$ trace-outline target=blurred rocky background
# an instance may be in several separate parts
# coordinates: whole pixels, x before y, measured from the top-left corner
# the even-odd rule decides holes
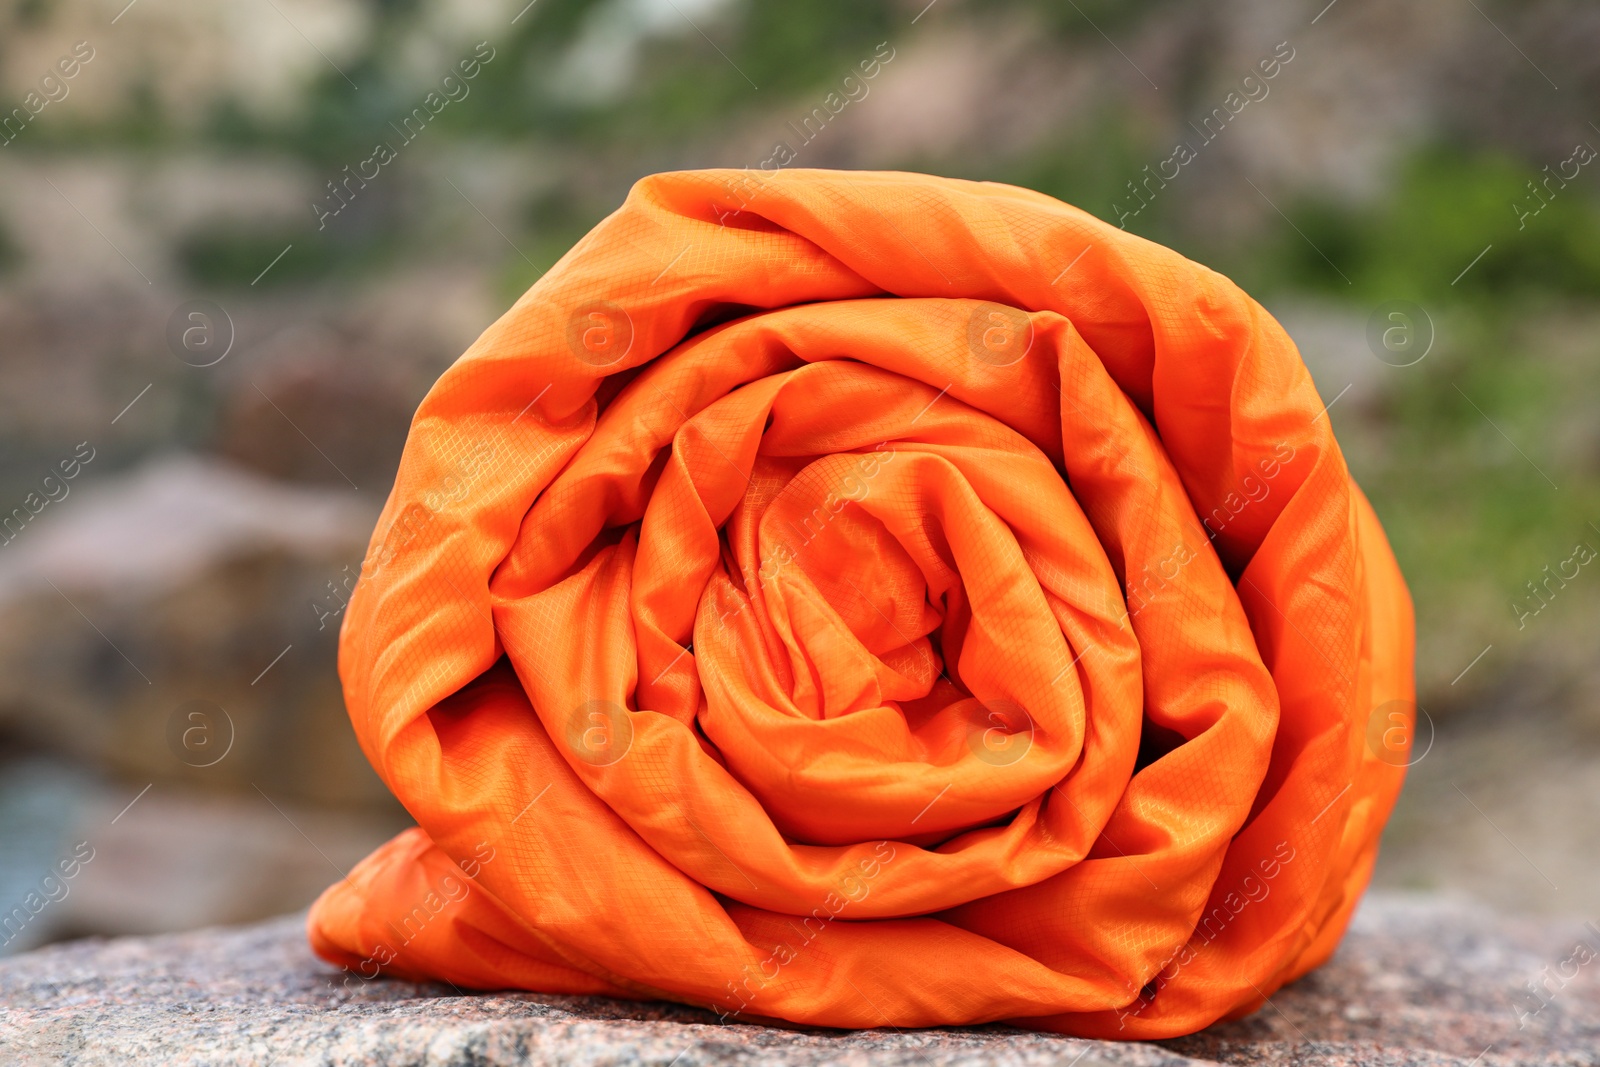
[[[1382,886],[1468,893],[1505,910],[1583,915],[1600,899],[1600,662],[1600,299],[1600,8],[1574,0],[1311,1],[1048,0],[455,0],[4,0],[0,22],[0,912],[24,901],[69,856],[82,861],[57,900],[0,936],[5,953],[76,935],[160,932],[296,909],[407,820],[364,762],[345,720],[334,666],[338,614],[398,461],[410,414],[436,375],[645,173],[688,166],[758,166],[782,148],[791,166],[910,169],[1023,184],[1068,200],[1231,275],[1279,316],[1304,350],[1355,473],[1385,522],[1418,604],[1421,720],[1410,778],[1377,872]]]

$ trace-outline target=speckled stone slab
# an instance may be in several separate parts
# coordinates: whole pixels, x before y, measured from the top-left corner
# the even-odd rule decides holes
[[[530,994],[461,995],[450,987],[375,980],[346,991],[305,946],[301,917],[165,937],[81,941],[0,961],[0,1064],[290,1065],[579,1065],[646,1064],[670,1067],[705,1065],[1027,1065],[1169,1067],[1195,1063],[1494,1067],[1521,1064],[1600,1066],[1600,954],[1598,931],[1581,920],[1512,921],[1466,903],[1435,898],[1372,895],[1363,905],[1341,950],[1329,965],[1279,993],[1255,1016],[1179,1040],[1153,1044],[1091,1042],[1000,1027],[848,1032],[721,1024],[714,1015],[681,1006]]]

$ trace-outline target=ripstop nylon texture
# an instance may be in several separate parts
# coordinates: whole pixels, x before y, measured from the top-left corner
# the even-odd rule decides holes
[[[844,1028],[1003,1021],[1090,1036],[1171,1037],[1245,1011],[1331,954],[1365,885],[1404,771],[1367,737],[1373,710],[1413,707],[1411,602],[1376,518],[1349,475],[1297,349],[1267,312],[1220,275],[1053,199],[1021,189],[904,173],[690,171],[647,178],[447,371],[421,404],[340,635],[340,668],[350,715],[369,760],[418,822],[322,895],[308,921],[314,948],[353,973],[442,978],[460,986],[671,998],[724,1013]]]

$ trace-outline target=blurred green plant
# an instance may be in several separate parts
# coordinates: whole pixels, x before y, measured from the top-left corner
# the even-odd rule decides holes
[[[1172,0],[1070,0],[1066,4],[1056,0],[1025,0],[1020,4],[1012,0],[979,0],[965,6],[976,12],[998,13],[1015,11],[1019,8],[1031,11],[1048,31],[1061,37],[1093,38],[1100,32],[1110,32],[1135,26],[1157,8],[1170,5]]]
[[[1600,176],[1583,171],[1523,225],[1516,208],[1533,200],[1529,185],[1545,176],[1526,163],[1502,154],[1436,147],[1418,153],[1403,167],[1389,195],[1374,205],[1352,206],[1312,198],[1285,209],[1304,236],[1287,226],[1244,269],[1261,290],[1316,290],[1361,300],[1377,300],[1404,294],[1419,300],[1498,300],[1540,292],[1585,296],[1600,295],[1600,201],[1593,190],[1600,188]]]
[[[287,286],[334,277],[350,276],[378,267],[390,259],[399,237],[373,233],[354,240],[337,240],[320,236],[308,228],[223,226],[201,230],[179,239],[175,258],[191,281],[210,287],[254,286],[260,289]]]
[[[22,251],[8,230],[4,225],[0,225],[0,274],[4,274],[9,272],[19,265],[22,259]]]
[[[1125,107],[1105,106],[1092,115],[1077,117],[1073,128],[1045,141],[1042,147],[1010,160],[964,160],[952,165],[927,160],[919,169],[968,179],[999,181],[1042,192],[1113,223],[1117,220],[1112,205],[1117,200],[1128,195],[1126,186],[1150,160],[1164,131],[1149,118]],[[1165,216],[1168,201],[1157,198],[1138,220],[1137,232],[1146,236],[1169,228]]]
[[[560,141],[568,149],[671,147],[682,138],[734,121],[742,111],[830,83],[849,73],[903,22],[903,10],[886,0],[823,0],[802,6],[735,3],[668,29],[639,26],[631,73],[616,92],[590,96],[561,82],[583,80],[591,73],[569,55],[586,33],[606,18],[621,25],[642,20],[635,0],[543,0],[520,18],[512,33],[491,42],[498,55],[474,83],[473,92],[442,117],[452,136]],[[319,71],[304,109],[277,125],[252,117],[235,102],[218,101],[206,133],[234,146],[275,147],[327,164],[369,148],[375,133],[414,104],[418,91],[414,69],[403,62],[411,51],[401,45],[423,15],[413,3],[388,3],[361,55],[341,66],[362,91],[353,94],[343,74]]]
[[[1425,686],[1442,693],[1471,656],[1491,641],[1511,651],[1524,641],[1582,640],[1589,627],[1575,631],[1544,618],[1523,629],[1512,606],[1545,566],[1567,557],[1578,540],[1600,547],[1600,535],[1588,523],[1600,521],[1600,440],[1593,435],[1588,399],[1600,388],[1600,360],[1558,339],[1591,332],[1597,324],[1594,311],[1572,301],[1534,293],[1498,300],[1464,301],[1434,311],[1441,332],[1433,353],[1416,366],[1392,370],[1380,412],[1334,412],[1336,423],[1359,417],[1366,446],[1351,452],[1352,472],[1373,501],[1416,598],[1421,644],[1418,673]],[[1347,422],[1340,436],[1352,437]]]
[[[601,201],[569,185],[561,185],[532,197],[524,208],[523,221],[528,232],[519,247],[527,254],[528,261],[518,254],[507,258],[498,285],[499,293],[508,303],[518,298],[588,232],[618,205]]]

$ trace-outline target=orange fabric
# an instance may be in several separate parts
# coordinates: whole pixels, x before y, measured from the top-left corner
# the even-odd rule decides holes
[[[1372,710],[1412,707],[1410,600],[1375,516],[1350,478],[1296,347],[1267,313],[1222,276],[1047,197],[1017,188],[899,173],[695,171],[649,177],[468,350],[423,401],[341,633],[340,666],[352,721],[372,763],[419,823],[322,895],[308,921],[315,950],[354,973],[444,978],[460,986],[672,998],[735,1016],[844,1027],[902,1027],[994,1021],[1093,1036],[1166,1038],[1245,1011],[1331,953],[1365,884],[1405,761],[1368,740]]]

